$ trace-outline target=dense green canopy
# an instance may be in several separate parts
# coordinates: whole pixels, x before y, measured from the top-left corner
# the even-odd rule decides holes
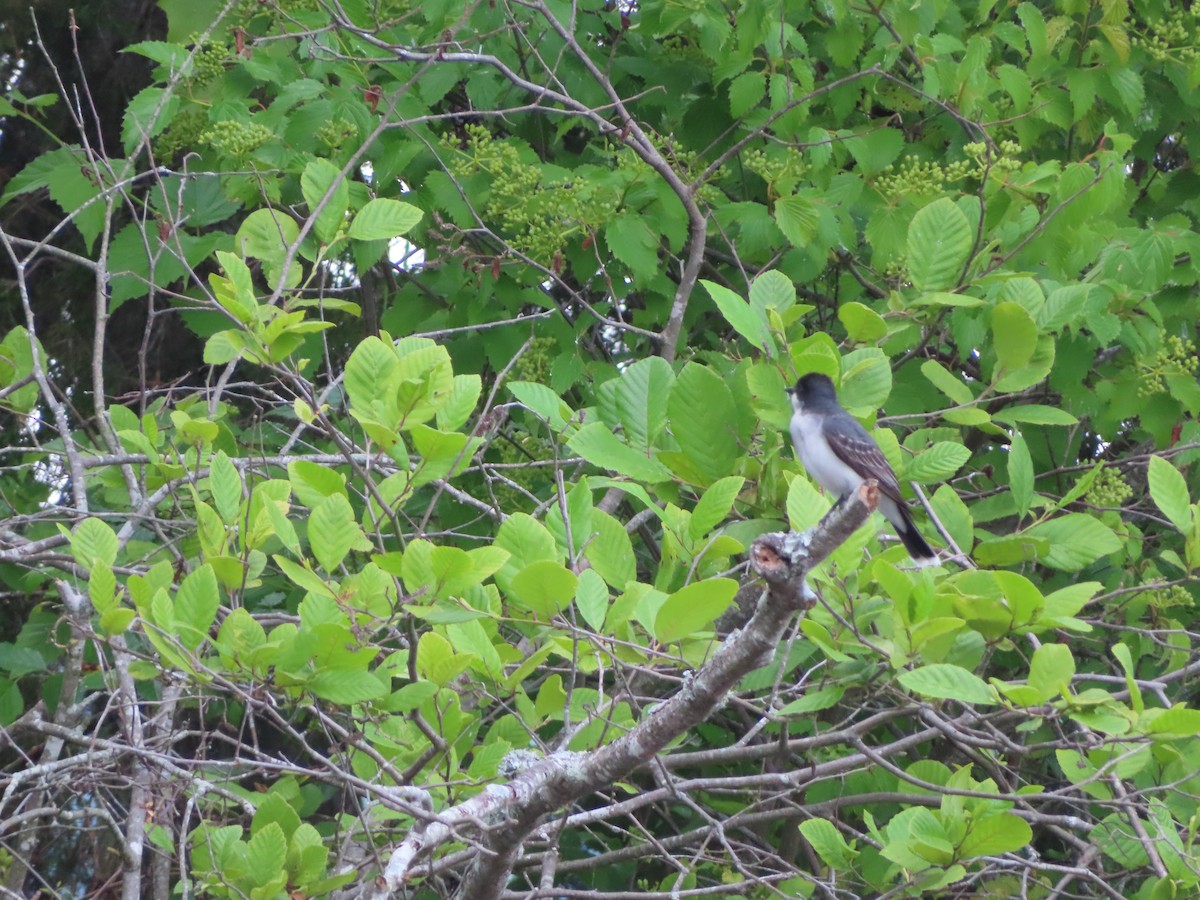
[[[239,897],[589,898],[668,897],[1188,897],[1200,891],[1196,577],[1200,559],[1198,321],[1200,181],[1189,151],[1200,137],[1200,13],[1175,3],[633,0],[129,0],[6,11],[0,26],[0,429],[0,578],[7,602],[0,624],[0,879],[11,894]],[[836,511],[792,455],[786,386],[809,371],[827,373],[891,462],[942,565],[916,571],[881,519],[852,501]],[[777,535],[817,527],[807,551]],[[814,607],[797,588],[811,552]],[[777,551],[797,567],[773,577]]]

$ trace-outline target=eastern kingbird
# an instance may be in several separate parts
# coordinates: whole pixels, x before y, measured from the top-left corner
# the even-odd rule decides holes
[[[936,553],[918,530],[901,495],[899,484],[893,470],[876,443],[860,423],[838,403],[833,382],[824,374],[810,373],[801,377],[794,388],[788,389],[794,411],[790,424],[790,431],[797,457],[811,477],[840,502],[868,479],[876,480],[881,494],[878,509],[891,524],[913,560],[919,567],[936,563]]]

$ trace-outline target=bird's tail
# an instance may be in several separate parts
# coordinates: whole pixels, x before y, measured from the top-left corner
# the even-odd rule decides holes
[[[936,553],[928,542],[918,530],[907,507],[902,503],[898,503],[897,507],[900,513],[901,523],[892,523],[897,535],[917,567],[923,567],[936,564],[937,560]]]

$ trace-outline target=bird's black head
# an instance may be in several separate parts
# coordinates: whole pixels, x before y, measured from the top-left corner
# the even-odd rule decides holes
[[[836,401],[836,392],[832,380],[824,374],[813,372],[800,377],[794,388],[789,389],[789,392],[797,403],[801,406],[807,405],[818,400],[825,400]]]

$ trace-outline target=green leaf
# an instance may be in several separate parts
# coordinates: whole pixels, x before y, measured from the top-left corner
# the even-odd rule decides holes
[[[207,635],[219,609],[220,597],[216,576],[211,564],[205,563],[185,578],[181,584],[175,601],[174,618],[180,643],[189,650],[195,650]]]
[[[588,627],[597,632],[602,631],[610,600],[609,589],[599,574],[589,567],[579,575],[575,604]]]
[[[1038,329],[1032,318],[1023,306],[1013,301],[1006,301],[997,304],[993,309],[991,320],[995,348],[999,365],[1003,372],[1012,372],[1026,365],[1030,360],[1036,348]]]
[[[325,243],[331,242],[344,223],[350,195],[349,185],[339,168],[327,160],[318,158],[309,162],[301,176],[301,190],[311,215],[316,214],[313,230],[319,240]],[[417,220],[396,234],[403,234],[419,221],[419,210]],[[324,204],[319,214],[315,212],[324,199]],[[375,227],[383,227],[381,223]],[[395,237],[390,234],[385,237]]]
[[[147,87],[140,91],[127,105],[122,125],[121,136],[123,147],[126,154],[131,154],[142,139],[155,137],[165,129],[177,112],[181,101],[179,97],[166,89],[155,87]]]
[[[733,504],[746,482],[742,476],[729,476],[713,483],[705,492],[693,510],[689,527],[692,538],[702,538],[727,517],[732,508]]]
[[[1022,535],[1047,542],[1047,550],[1039,556],[1041,561],[1050,567],[1070,572],[1079,571],[1104,556],[1119,551],[1122,545],[1120,540],[1113,531],[1093,516],[1083,513],[1071,513],[1032,526],[1022,531]]]
[[[668,402],[668,413],[671,429],[684,454],[707,480],[711,482],[728,475],[740,453],[733,429],[738,419],[732,395],[726,381],[708,367],[693,362],[687,364],[678,377]]]
[[[242,499],[243,486],[241,476],[224,451],[218,451],[211,461],[209,475],[209,485],[218,514],[226,525],[234,525],[237,521]]]
[[[546,621],[567,607],[578,589],[578,577],[558,561],[542,560],[531,563],[514,576],[510,584],[509,590],[521,604],[535,613],[541,621]]]
[[[377,676],[363,669],[351,668],[333,668],[320,670],[306,682],[306,686],[317,696],[324,700],[341,705],[350,705],[380,698],[388,692]]]
[[[636,560],[631,540],[624,526],[616,519],[600,510],[594,509],[590,518],[594,535],[585,547],[585,556],[599,575],[614,589],[624,590],[628,584],[636,578]]]
[[[333,573],[351,550],[369,551],[373,545],[368,541],[358,525],[348,499],[343,494],[336,494],[325,498],[315,505],[308,520],[308,538],[311,551],[318,562],[327,573]]]
[[[1021,433],[1016,433],[1009,446],[1007,465],[1010,485],[1017,512],[1023,516],[1030,508],[1034,491],[1034,476],[1032,460],[1026,443]]]
[[[1159,456],[1151,456],[1148,469],[1148,482],[1151,498],[1157,507],[1177,529],[1185,534],[1189,533],[1192,527],[1193,511],[1185,478],[1171,463]]]
[[[799,825],[800,831],[824,863],[835,871],[846,870],[858,854],[847,843],[835,825],[826,819],[809,819]]]
[[[675,377],[670,365],[660,357],[652,356],[634,363],[614,378],[597,387],[597,405],[602,418],[611,428],[622,427],[625,440],[638,450],[646,451],[656,443],[666,426],[668,397],[674,385]],[[518,393],[513,384],[514,394]]]
[[[349,236],[356,240],[389,240],[406,234],[421,221],[424,212],[408,203],[385,198],[370,200],[354,217],[349,228]]]
[[[1176,737],[1189,737],[1200,734],[1200,710],[1191,709],[1181,704],[1177,704],[1169,709],[1157,711],[1159,714],[1150,719],[1147,729],[1148,734],[1157,736],[1168,735]]]
[[[78,564],[86,570],[90,570],[95,565],[111,566],[115,561],[119,547],[116,535],[109,525],[97,518],[86,518],[71,533],[70,545],[72,554]]]
[[[605,239],[614,256],[626,265],[636,275],[645,279],[650,279],[658,273],[660,267],[659,254],[660,237],[653,232],[641,216],[631,215],[621,215],[613,218],[605,228]]]
[[[281,874],[285,868],[287,842],[284,833],[277,823],[271,822],[249,840],[247,848],[246,859],[249,872],[256,886],[266,885]]]
[[[997,702],[995,690],[972,672],[957,665],[938,663],[923,666],[913,670],[900,673],[898,679],[905,688],[923,696],[941,699],[950,699],[970,704],[993,704]]]
[[[820,215],[814,203],[805,197],[793,196],[777,199],[775,206],[775,220],[781,232],[796,247],[805,247],[816,237],[820,223]]]
[[[1071,681],[1075,674],[1076,666],[1069,647],[1064,644],[1048,643],[1042,645],[1035,651],[1032,659],[1027,683],[1039,696],[1038,703],[1044,703],[1061,693],[1065,696],[1069,695]]]
[[[974,239],[970,224],[965,214],[948,198],[939,198],[916,213],[909,227],[907,242],[909,275],[914,286],[919,292],[944,291],[957,285],[963,273]]]
[[[327,497],[335,495],[346,495],[346,477],[334,469],[305,460],[294,460],[289,462],[287,468],[291,490],[300,502],[311,509]]]
[[[974,396],[969,387],[951,373],[940,363],[935,360],[926,360],[921,365],[921,371],[930,382],[956,405],[963,406],[971,404],[974,400]]]
[[[1033,404],[1011,407],[997,412],[991,415],[995,421],[1007,424],[1026,424],[1050,426],[1069,426],[1077,424],[1079,420],[1073,415],[1066,411],[1055,407]]]
[[[738,589],[738,581],[727,578],[715,578],[691,584],[670,595],[660,608],[655,618],[654,631],[657,640],[666,643],[682,639],[710,624],[727,609]]]
[[[796,299],[796,289],[790,278],[783,273],[776,270],[768,270],[759,274],[753,281],[750,288],[749,301],[751,306],[765,315],[771,309],[781,314],[794,306]]]
[[[743,73],[732,80],[729,87],[730,113],[734,118],[739,118],[756,106],[764,99],[766,90],[766,78],[764,72],[749,71]]]
[[[962,467],[971,456],[970,450],[961,444],[947,441],[935,443],[905,464],[903,475],[904,479],[925,483],[945,481]]]
[[[656,458],[622,443],[607,426],[599,422],[592,422],[577,431],[567,442],[572,451],[598,467],[624,475],[641,482],[656,482],[669,480],[671,476],[669,470]]]
[[[856,301],[851,301],[840,306],[838,310],[838,318],[846,329],[848,337],[855,342],[866,343],[875,342],[887,335],[887,323],[881,316],[869,307]]]
[[[773,345],[765,316],[758,310],[741,299],[736,293],[716,283],[702,279],[699,282],[704,286],[729,324],[755,347],[770,353]]]
[[[964,859],[981,856],[989,856],[1017,851],[1029,845],[1033,837],[1031,828],[1025,820],[1014,814],[1006,812],[1002,812],[987,816],[972,824],[966,836],[959,846],[957,858]]]

